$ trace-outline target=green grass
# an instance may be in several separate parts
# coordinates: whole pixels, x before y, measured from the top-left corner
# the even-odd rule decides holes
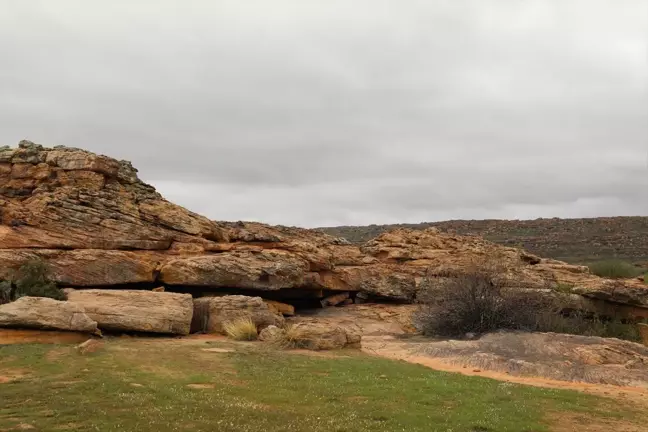
[[[619,260],[607,260],[593,263],[589,265],[590,272],[598,276],[613,279],[633,278],[642,274],[645,270],[640,269],[629,263]]]
[[[376,431],[475,432],[530,432],[549,431],[551,421],[565,411],[591,420],[597,417],[632,419],[642,415],[613,401],[568,391],[528,387],[481,378],[438,372],[419,366],[346,351],[336,358],[316,357],[264,350],[259,343],[216,345],[198,341],[113,339],[107,341],[103,350],[83,356],[70,346],[23,345],[0,346],[0,375],[22,371],[26,376],[0,386],[0,430],[9,430],[20,424],[31,424],[38,430],[119,431],[161,432],[168,431],[283,431],[326,432]],[[238,351],[231,353],[205,352],[203,348],[234,345]]]

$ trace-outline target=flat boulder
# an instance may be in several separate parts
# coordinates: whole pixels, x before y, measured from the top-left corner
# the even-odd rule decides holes
[[[123,290],[91,289],[85,290],[65,289],[68,299],[68,303],[81,306],[86,312],[89,317],[97,322],[100,329],[110,331],[127,331],[185,335],[189,334],[193,311],[193,302],[190,294],[185,294],[166,292],[157,292],[141,290]]]
[[[0,327],[51,330],[60,330],[93,333],[97,331],[97,322],[88,316],[82,306],[78,304],[41,297],[21,297],[15,301],[0,306]]]
[[[194,315],[191,328],[193,332],[219,333],[223,333],[223,324],[242,318],[250,318],[258,328],[256,329],[262,329],[271,325],[281,326],[284,322],[283,316],[277,312],[273,311],[260,297],[252,297],[240,295],[228,295],[230,296],[208,297],[203,297],[194,299]]]

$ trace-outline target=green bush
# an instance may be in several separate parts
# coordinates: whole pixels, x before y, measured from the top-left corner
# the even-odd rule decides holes
[[[57,288],[56,284],[52,282],[49,276],[49,269],[46,263],[39,259],[33,259],[22,265],[18,271],[14,282],[15,288],[13,296],[14,300],[23,296],[44,297],[48,297],[57,300],[66,300],[65,294]]]
[[[589,268],[592,273],[600,277],[615,279],[633,278],[639,276],[642,272],[642,270],[629,263],[619,260],[608,260],[594,263],[589,265]]]

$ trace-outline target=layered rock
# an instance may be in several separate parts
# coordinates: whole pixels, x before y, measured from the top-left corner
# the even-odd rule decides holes
[[[331,325],[331,323],[324,323],[317,320],[303,320],[293,324],[289,331],[292,342],[299,348],[314,350],[332,350],[346,348],[360,348],[362,336],[359,330],[355,330],[350,327]]]
[[[194,314],[192,324],[192,332],[222,333],[224,323],[231,322],[244,318],[249,318],[256,326],[258,330],[272,325],[279,326],[283,324],[284,320],[281,314],[273,310],[259,297],[252,297],[240,295],[230,295],[232,296],[204,297],[194,299]]]
[[[0,327],[36,329],[45,330],[59,330],[92,333],[97,331],[97,322],[90,318],[80,305],[68,302],[54,300],[49,298],[31,297],[22,297],[11,303],[0,305]]]
[[[648,288],[639,280],[610,281],[591,275],[587,268],[541,258],[518,249],[499,246],[479,238],[442,233],[434,229],[423,231],[397,230],[383,234],[360,247],[316,231],[252,223],[214,222],[165,200],[150,186],[138,179],[136,169],[128,163],[78,149],[62,147],[48,148],[29,142],[21,142],[18,149],[0,148],[0,260],[5,264],[0,270],[0,279],[9,279],[18,267],[30,259],[41,258],[50,265],[53,279],[61,286],[107,288],[137,284],[151,287],[163,285],[167,291],[214,292],[235,292],[243,290],[276,300],[330,296],[339,292],[386,298],[412,302],[439,278],[452,277],[485,260],[497,261],[499,274],[513,287],[534,288],[568,287],[572,293],[606,302],[648,309]]]
[[[92,320],[96,321],[100,329],[111,331],[142,332],[185,335],[189,334],[193,313],[193,303],[191,295],[186,294],[137,290],[123,290],[93,289],[83,290],[65,289],[69,304],[81,306]]]

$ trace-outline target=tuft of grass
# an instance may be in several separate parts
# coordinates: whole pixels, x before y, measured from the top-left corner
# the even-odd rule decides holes
[[[270,340],[265,340],[266,344],[276,349],[291,349],[300,348],[304,345],[304,341],[306,338],[306,334],[298,325],[286,324],[280,331],[276,332]]]
[[[625,279],[637,277],[642,274],[642,270],[627,262],[619,260],[607,260],[590,264],[589,267],[591,273],[600,277],[615,279]]]
[[[241,341],[252,341],[257,339],[258,335],[256,326],[250,317],[243,318],[239,318],[232,321],[225,322],[223,325],[223,329],[228,337],[234,340]]]

